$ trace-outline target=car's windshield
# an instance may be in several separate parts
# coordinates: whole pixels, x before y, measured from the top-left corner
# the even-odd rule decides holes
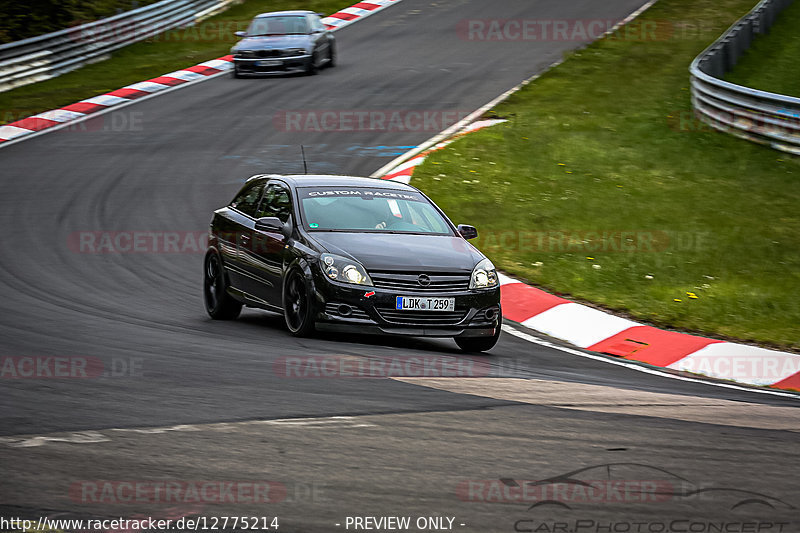
[[[298,189],[305,227],[312,231],[347,231],[393,233],[407,233],[452,235],[452,230],[446,221],[438,211],[424,196],[417,192],[376,188],[348,187],[316,187]]]
[[[309,33],[309,27],[308,22],[305,16],[293,15],[291,16],[282,16],[260,17],[253,20],[247,32],[248,36],[288,35],[293,34],[305,34]]]

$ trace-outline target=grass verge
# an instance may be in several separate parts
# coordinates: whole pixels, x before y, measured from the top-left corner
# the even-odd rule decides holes
[[[509,121],[466,136],[434,154],[415,172],[413,183],[431,196],[458,223],[475,224],[481,233],[475,242],[501,269],[553,292],[601,305],[653,324],[800,350],[800,159],[705,128],[693,119],[690,106],[688,65],[696,55],[753,6],[753,0],[661,0],[631,24],[666,24],[675,31],[654,39],[606,38],[578,51],[490,112]]]
[[[761,35],[755,38],[750,48],[743,55],[733,70],[726,75],[726,80],[744,86],[781,94],[800,96],[800,76],[798,70],[800,51],[800,2],[794,2],[779,15],[769,34]]]
[[[258,13],[289,9],[304,9],[329,14],[351,5],[353,0],[248,0],[192,27],[170,31],[145,41],[128,46],[114,53],[111,58],[79,69],[53,79],[25,86],[0,94],[0,126],[34,114],[64,106],[94,96],[118,89],[125,86],[228,54],[231,47],[238,39],[233,35],[235,31],[246,29],[251,19]]]

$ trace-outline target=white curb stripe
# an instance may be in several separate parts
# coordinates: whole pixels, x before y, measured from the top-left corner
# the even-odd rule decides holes
[[[161,77],[167,77],[184,80],[185,81],[192,81],[199,78],[203,78],[207,77],[202,74],[196,72],[185,70],[178,70],[164,75]]]
[[[112,106],[117,104],[124,103],[130,101],[130,99],[114,96],[108,94],[104,94],[84,100],[80,102],[95,104],[105,106]]]
[[[168,87],[167,85],[146,81],[144,82],[140,82],[124,87],[126,89],[131,89],[150,93],[162,90]]]
[[[57,109],[34,115],[34,118],[40,118],[57,122],[65,122],[85,116],[86,114],[62,109]]]
[[[23,135],[30,133],[32,131],[27,129],[21,128],[14,126],[7,126],[0,126],[0,139],[8,140]]]
[[[231,68],[231,62],[229,61],[217,59],[213,59],[199,64],[199,66],[214,68],[220,70],[225,70]]]
[[[593,308],[571,302],[557,305],[521,323],[522,325],[566,341],[581,348],[587,348],[624,330],[641,324],[597,310]]]
[[[782,352],[746,345],[725,342],[711,344],[668,366],[672,369],[690,372],[757,385],[772,385],[790,377],[800,371],[800,355]]]

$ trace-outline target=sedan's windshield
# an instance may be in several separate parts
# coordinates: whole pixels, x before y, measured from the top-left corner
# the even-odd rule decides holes
[[[451,235],[452,231],[446,221],[437,210],[425,197],[416,192],[374,188],[348,187],[316,187],[298,189],[299,196],[306,228],[312,231],[349,231],[391,233],[409,233]]]
[[[253,20],[247,32],[248,36],[290,35],[291,34],[305,34],[309,33],[309,26],[306,17],[302,16],[272,16],[257,18]]]

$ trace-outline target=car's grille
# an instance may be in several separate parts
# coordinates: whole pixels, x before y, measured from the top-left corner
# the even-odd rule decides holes
[[[330,315],[356,319],[369,320],[369,317],[366,312],[359,308],[334,302],[327,302],[325,309],[325,313]],[[342,313],[343,308],[350,311],[348,313]]]
[[[463,310],[451,312],[445,311],[405,311],[388,308],[377,308],[378,312],[385,321],[397,324],[434,326],[439,325],[449,326],[457,324],[462,321],[467,312]]]
[[[375,287],[383,289],[402,291],[427,292],[444,292],[463,291],[469,288],[470,275],[466,274],[430,274],[422,272],[414,273],[374,272],[370,271],[370,276]],[[420,275],[426,275],[431,282],[427,285],[423,285],[419,283]]]
[[[238,57],[244,59],[269,58],[289,57],[293,55],[290,51],[286,50],[258,50],[254,51],[244,51],[237,54]]]

